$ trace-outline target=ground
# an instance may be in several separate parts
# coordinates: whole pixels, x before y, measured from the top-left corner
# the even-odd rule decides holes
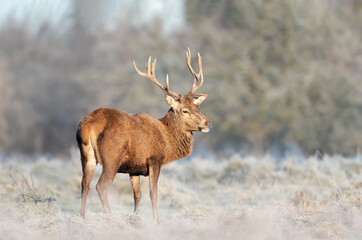
[[[159,183],[159,205],[160,225],[152,224],[152,214],[148,188],[148,178],[141,177],[141,189],[143,194],[138,215],[133,214],[133,195],[128,176],[124,174],[118,174],[109,191],[110,204],[112,209],[112,215],[108,218],[103,211],[95,187],[96,182],[101,172],[101,166],[97,166],[88,198],[85,221],[79,216],[81,171],[79,156],[77,150],[72,150],[68,158],[57,158],[42,156],[31,157],[17,156],[3,156],[0,162],[0,239],[120,239],[124,238],[137,239],[316,239],[359,239],[362,234],[362,157],[344,158],[340,156],[310,157],[291,156],[278,160],[269,156],[258,158],[250,156],[244,157],[236,153],[232,156],[223,158],[193,156],[188,159],[172,163],[162,168]]]

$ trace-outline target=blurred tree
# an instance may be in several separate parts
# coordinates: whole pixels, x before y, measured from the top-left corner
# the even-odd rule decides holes
[[[191,47],[193,65],[197,62],[196,50],[203,54],[205,83],[201,92],[209,93],[209,97],[202,106],[202,112],[212,120],[214,128],[211,133],[197,136],[208,143],[212,149],[221,150],[231,145],[237,149],[247,145],[248,153],[262,154],[272,148],[282,151],[296,145],[306,154],[312,154],[316,151],[349,155],[355,154],[362,144],[362,86],[359,79],[362,74],[361,14],[359,10],[360,0],[343,1],[327,0],[308,2],[301,0],[260,0],[248,1],[226,0],[186,1],[186,26],[167,31],[163,28],[162,19],[157,17],[149,21],[132,21],[126,12],[111,29],[103,25],[105,0],[92,2],[76,0],[63,35],[52,25],[45,23],[35,32],[24,22],[10,21],[0,27],[0,132],[0,148],[6,151],[45,152],[63,152],[75,143],[74,136],[77,123],[95,107],[110,106],[132,113],[146,112],[160,118],[167,110],[163,93],[148,81],[138,76],[133,69],[132,59],[141,67],[150,55],[159,60],[157,64],[157,77],[162,82],[169,73],[171,86],[176,92],[187,93],[192,84],[192,78],[186,66],[184,52],[187,46]],[[133,4],[133,12],[142,13],[141,4]]]
[[[248,144],[250,153],[261,154],[273,146],[283,151],[295,142],[307,154],[311,154],[318,150],[331,153],[352,154],[361,146],[362,131],[342,131],[349,117],[349,129],[360,129],[362,114],[357,96],[361,89],[357,75],[361,60],[354,62],[350,56],[357,56],[352,52],[359,52],[361,48],[357,44],[362,37],[359,27],[360,15],[350,15],[351,8],[347,5],[334,1],[320,1],[313,6],[302,4],[302,1],[269,0],[265,1],[238,1],[234,0],[216,1],[211,0],[203,1],[187,0],[188,20],[194,30],[197,48],[210,53],[209,59],[215,60],[208,63],[209,77],[215,86],[210,96],[214,102],[209,108],[216,126],[214,145],[223,147],[230,142],[238,147],[241,141]],[[351,45],[342,40],[347,35],[352,41]],[[337,49],[352,50],[352,51],[337,53]],[[342,109],[340,102],[345,103]],[[337,34],[343,32],[342,36]]]
[[[98,100],[95,98],[85,99],[85,96],[91,96],[91,91],[85,87],[87,82],[76,81],[77,76],[87,64],[91,62],[91,52],[92,46],[86,43],[92,42],[92,36],[82,33],[78,24],[74,20],[74,26],[70,28],[68,36],[73,39],[66,41],[60,38],[48,24],[44,23],[37,33],[31,32],[26,23],[18,24],[14,22],[1,29],[0,38],[2,45],[0,49],[0,62],[4,62],[1,66],[2,83],[4,94],[1,108],[4,113],[0,130],[4,133],[0,139],[2,149],[8,151],[41,152],[60,153],[74,144],[74,133],[77,123],[83,115],[84,109],[88,109],[92,102]]]

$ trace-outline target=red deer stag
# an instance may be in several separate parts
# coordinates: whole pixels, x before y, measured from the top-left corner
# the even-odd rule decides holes
[[[199,68],[199,73],[195,73],[191,65],[191,54],[189,48],[186,52],[187,65],[192,74],[194,81],[192,88],[187,95],[178,94],[170,90],[167,75],[165,87],[156,80],[155,71],[156,60],[151,64],[151,56],[145,65],[147,72],[141,72],[133,61],[134,67],[138,74],[149,79],[157,86],[166,92],[166,103],[171,107],[165,116],[158,120],[146,114],[139,114],[131,115],[115,109],[107,108],[100,108],[87,115],[79,124],[77,130],[77,139],[80,152],[83,172],[81,198],[81,217],[85,217],[86,198],[89,190],[89,186],[97,164],[100,163],[103,167],[101,175],[96,186],[102,205],[108,216],[111,212],[108,201],[107,192],[117,173],[129,173],[134,195],[134,212],[137,213],[141,196],[140,187],[140,175],[149,176],[150,197],[152,204],[154,222],[158,222],[157,199],[157,184],[161,166],[178,159],[187,157],[191,153],[193,141],[192,131],[208,132],[211,124],[209,120],[201,114],[199,106],[208,95],[193,93],[203,85],[202,58],[198,54]]]

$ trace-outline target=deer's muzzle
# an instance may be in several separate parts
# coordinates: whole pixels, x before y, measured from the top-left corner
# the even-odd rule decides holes
[[[211,126],[211,122],[209,120],[205,121],[205,122],[203,127],[199,127],[199,131],[203,132],[204,133],[210,132],[209,131],[209,130]]]

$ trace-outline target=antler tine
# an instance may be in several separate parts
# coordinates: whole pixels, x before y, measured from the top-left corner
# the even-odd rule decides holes
[[[168,91],[170,89],[169,85],[169,81],[168,74],[166,76],[166,87]]]
[[[191,65],[191,53],[189,47],[186,52],[186,59],[187,65],[190,71],[194,78],[194,84],[196,80],[197,81],[195,78],[195,73]]]
[[[155,68],[157,60],[156,58],[152,64],[151,74],[155,76]]]
[[[134,61],[133,62],[134,67],[137,73],[142,76],[145,77],[149,78],[153,83],[161,89],[169,94],[179,99],[180,95],[170,90],[169,87],[168,75],[167,74],[166,81],[166,87],[165,87],[161,84],[160,84],[156,78],[155,73],[155,68],[157,60],[156,58],[152,63],[152,67],[151,64],[151,57],[150,55],[148,62],[145,63],[145,67],[147,71],[147,73],[145,73],[139,70]]]
[[[196,89],[195,90],[202,86],[203,82],[203,76],[202,61],[202,57],[199,52],[198,55],[199,69],[199,73],[198,78],[200,81],[200,82]]]
[[[193,75],[194,81],[192,88],[189,93],[190,94],[194,93],[197,89],[201,87],[203,83],[203,79],[202,62],[202,58],[200,54],[198,53],[199,71],[199,73],[195,73],[191,65],[191,52],[189,48],[188,48],[186,52],[186,59],[187,65],[192,75]],[[200,82],[199,83],[199,84],[196,83]]]

